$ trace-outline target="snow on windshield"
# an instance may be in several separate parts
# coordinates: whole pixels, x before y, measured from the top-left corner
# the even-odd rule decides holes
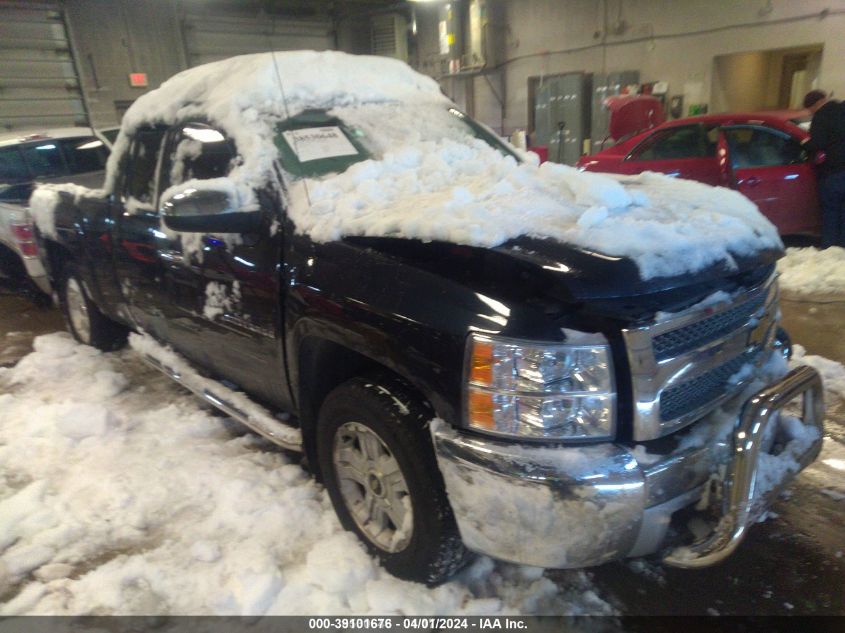
[[[477,137],[489,136],[479,124],[449,114],[450,103],[435,82],[393,59],[302,51],[241,56],[184,71],[137,100],[127,113],[108,168],[107,188],[114,180],[118,160],[135,128],[154,123],[170,124],[201,116],[233,138],[242,159],[228,175],[247,207],[255,201],[254,190],[270,182],[280,153],[275,132],[278,124],[307,110],[326,110],[352,129],[360,130],[374,157],[356,162],[337,175],[295,179],[287,187],[285,204],[297,230],[319,242],[347,236],[389,236],[493,247],[520,236],[549,237],[609,255],[632,257],[644,279],[695,272],[724,260],[730,267],[736,259],[762,249],[783,247],[776,230],[746,198],[735,192],[649,173],[633,177],[618,177],[582,172],[562,165],[519,163],[509,147],[504,154]]]
[[[288,211],[298,230],[323,243],[346,236],[387,236],[443,241],[490,248],[522,235],[552,238],[607,254],[634,258],[644,279],[694,272],[721,261],[733,264],[735,255],[747,255],[761,249],[782,247],[776,230],[747,198],[733,191],[651,173],[634,176],[615,176],[584,172],[563,165],[520,163],[477,137],[472,128],[445,108],[423,105],[373,104],[336,109],[331,114],[358,131],[375,158],[355,163],[344,172],[330,177],[303,179],[292,184]]]

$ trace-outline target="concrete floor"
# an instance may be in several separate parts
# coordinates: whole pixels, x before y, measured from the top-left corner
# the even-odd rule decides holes
[[[774,508],[778,517],[753,527],[738,551],[724,564],[710,569],[695,571],[666,568],[649,559],[603,565],[590,572],[601,596],[627,615],[750,615],[845,614],[845,520],[845,502],[824,494],[822,480],[831,476],[829,467],[816,461],[791,487],[791,499],[780,501]],[[840,335],[845,318],[845,299],[836,297],[806,299],[787,295],[782,302],[783,321],[793,338],[810,352],[845,363],[845,338]],[[34,336],[64,328],[61,316],[54,308],[38,306],[9,286],[0,283],[0,366],[12,364],[30,351]],[[845,408],[840,401],[828,402],[828,441],[845,446]]]
[[[32,341],[35,336],[63,329],[65,324],[59,311],[38,301],[33,300],[32,296],[0,277],[0,366],[10,366],[32,350]]]

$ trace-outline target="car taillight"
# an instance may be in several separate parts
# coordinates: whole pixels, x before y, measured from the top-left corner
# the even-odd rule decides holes
[[[21,252],[24,257],[37,257],[38,253],[38,246],[35,237],[34,230],[32,224],[26,223],[16,223],[11,225],[11,231],[18,245]]]

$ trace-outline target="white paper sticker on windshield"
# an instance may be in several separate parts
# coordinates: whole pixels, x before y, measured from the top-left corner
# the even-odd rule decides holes
[[[283,132],[283,137],[295,154],[300,162],[306,162],[321,159],[357,155],[358,151],[351,143],[339,127],[334,126],[329,127],[309,128]]]

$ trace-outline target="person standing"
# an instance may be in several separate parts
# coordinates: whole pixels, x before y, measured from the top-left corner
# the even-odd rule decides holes
[[[812,151],[824,151],[825,159],[818,167],[818,188],[819,200],[822,212],[822,247],[837,246],[845,246],[845,104],[831,99],[822,90],[812,90],[805,96],[803,105],[812,115],[810,137],[805,143],[805,147]]]

